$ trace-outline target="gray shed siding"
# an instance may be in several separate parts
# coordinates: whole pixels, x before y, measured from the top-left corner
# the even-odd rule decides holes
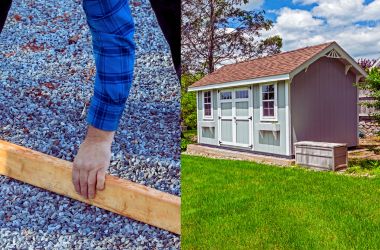
[[[277,104],[278,108],[277,111],[278,117],[277,121],[260,121],[260,88],[261,84],[252,85],[251,93],[253,108],[253,123],[252,121],[253,129],[253,150],[259,152],[275,154],[286,155],[286,115],[285,110],[286,106],[285,93],[285,82],[280,80],[277,84]],[[197,91],[198,99],[198,107],[197,111],[198,127],[198,142],[201,143],[213,145],[219,145],[218,140],[218,133],[222,133],[218,129],[218,121],[217,90],[212,90],[213,116],[213,120],[203,118],[203,96],[202,91]],[[274,123],[278,125],[280,129],[276,132],[276,136],[274,136],[273,132],[262,130],[262,126],[269,123],[272,124]],[[210,131],[209,126],[214,126],[213,138],[210,138]],[[238,133],[237,137],[246,137],[248,141],[248,135],[243,135]]]
[[[268,122],[260,121],[260,85],[254,85],[253,88],[253,133],[254,151],[275,154],[286,155],[286,131],[285,94],[285,82],[280,80],[277,84],[277,92],[278,118],[277,122]],[[262,131],[260,134],[260,125],[265,123],[274,123],[279,124],[280,130],[276,132],[277,134],[277,138],[275,138],[272,131]]]
[[[337,59],[322,57],[314,63],[310,65],[306,72],[303,71],[295,76],[290,84],[291,108],[292,143],[305,140],[310,141],[345,143],[349,146],[356,146],[358,141],[357,133],[358,123],[357,88],[353,86],[355,80],[355,74],[349,71],[345,76],[345,65]],[[294,147],[292,149],[294,154]]]
[[[217,121],[218,117],[217,104],[217,91],[215,90],[211,90],[212,94],[213,119],[204,119],[203,116],[203,96],[202,91],[198,91],[197,93],[198,97],[197,114],[198,125],[197,127],[198,133],[199,143],[202,143],[214,145],[218,145],[218,140]]]

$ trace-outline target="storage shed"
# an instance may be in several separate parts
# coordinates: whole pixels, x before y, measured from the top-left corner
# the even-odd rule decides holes
[[[368,74],[334,41],[261,58],[224,66],[191,85],[188,91],[197,91],[198,143],[219,146],[233,147],[267,154],[280,155],[290,157],[294,156],[294,143],[301,141],[315,141],[337,143],[345,143],[350,147],[358,145],[358,89],[353,85]]]

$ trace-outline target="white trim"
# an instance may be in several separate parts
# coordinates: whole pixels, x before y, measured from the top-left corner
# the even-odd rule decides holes
[[[260,88],[259,92],[260,96],[260,121],[270,121],[277,122],[278,120],[278,102],[277,97],[278,99],[277,86],[277,82],[272,82],[268,83],[260,84],[259,88]],[[262,101],[263,103],[262,96],[262,87],[268,85],[274,85],[274,116],[272,117],[264,117],[263,114],[263,108]]]
[[[217,116],[218,114],[217,121],[217,126],[218,132],[217,130],[218,135],[217,142],[220,147],[221,143],[220,145],[221,137],[221,118],[220,120],[221,115],[220,100],[220,92],[221,91],[217,90]]]
[[[197,117],[197,142],[200,143],[200,137],[201,129],[200,125],[199,112],[199,96],[198,98],[199,92],[196,92],[196,103],[197,113],[196,111]]]
[[[250,118],[251,116],[250,129],[251,132],[250,137],[250,143],[252,146],[252,148],[250,149],[254,150],[255,148],[255,143],[254,122],[254,107],[253,109],[254,103],[254,85],[251,85],[250,94],[249,112]]]
[[[359,127],[360,117],[359,119],[360,110],[359,99],[360,101],[359,94],[359,90],[360,89],[356,88],[357,92],[357,99],[356,103],[357,105],[356,116],[357,120],[356,129],[356,143],[357,145],[355,146],[359,146]]]
[[[335,48],[337,52],[340,53],[341,57],[345,59],[358,71],[364,76],[366,77],[368,75],[364,69],[346,52],[335,42],[333,44],[334,50]]]
[[[277,81],[290,79],[290,78],[289,74],[283,74],[281,75],[277,75],[273,76],[263,77],[252,79],[237,81],[222,83],[210,84],[210,85],[194,87],[190,87],[189,86],[188,91],[199,91],[215,89],[227,88],[243,86],[254,84],[258,84],[260,83]]]
[[[348,64],[350,65],[345,65],[345,76],[346,74],[347,76],[348,72],[352,66],[353,65]]]
[[[247,145],[238,143],[223,142],[219,145],[223,145],[221,146],[225,145],[232,146],[236,147],[247,148]]]
[[[338,59],[342,57],[340,56],[339,53],[336,52],[335,49],[333,49],[327,53],[326,56],[330,58],[333,58]]]
[[[232,100],[231,99],[232,103],[232,142],[236,144],[236,131],[237,127],[236,122],[236,108],[235,93],[233,93]],[[235,92],[234,90],[233,92]]]
[[[205,90],[207,91],[202,91],[202,110],[203,112],[202,111],[203,120],[213,120],[213,91],[211,90]],[[211,114],[210,116],[205,116],[205,107],[204,107],[205,105],[204,100],[205,96],[203,95],[207,92],[211,92],[210,93]]]
[[[355,76],[357,77],[356,78],[355,83],[359,83],[360,79],[364,76],[359,74]]]
[[[290,81],[285,81],[285,120],[286,128],[285,132],[286,138],[285,136],[286,146],[286,155],[290,156],[291,154],[291,147],[292,149],[291,140],[292,142],[291,135],[291,119],[290,100]]]

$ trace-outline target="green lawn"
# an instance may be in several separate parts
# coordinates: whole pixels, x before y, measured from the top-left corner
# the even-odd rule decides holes
[[[380,249],[380,178],[353,177],[329,172],[318,172],[297,168],[284,168],[241,161],[221,160],[183,155],[181,173],[182,201],[182,226],[181,249]]]

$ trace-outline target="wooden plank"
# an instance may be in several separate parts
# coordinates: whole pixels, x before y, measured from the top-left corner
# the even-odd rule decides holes
[[[163,192],[126,180],[107,175],[105,185],[105,190],[97,193],[95,199],[90,200],[86,200],[76,193],[71,180],[72,170],[72,163],[64,160],[60,159],[13,144],[0,140],[0,174],[7,176],[32,185],[48,190],[52,192],[72,198],[116,213],[169,231],[180,235],[180,197]]]

